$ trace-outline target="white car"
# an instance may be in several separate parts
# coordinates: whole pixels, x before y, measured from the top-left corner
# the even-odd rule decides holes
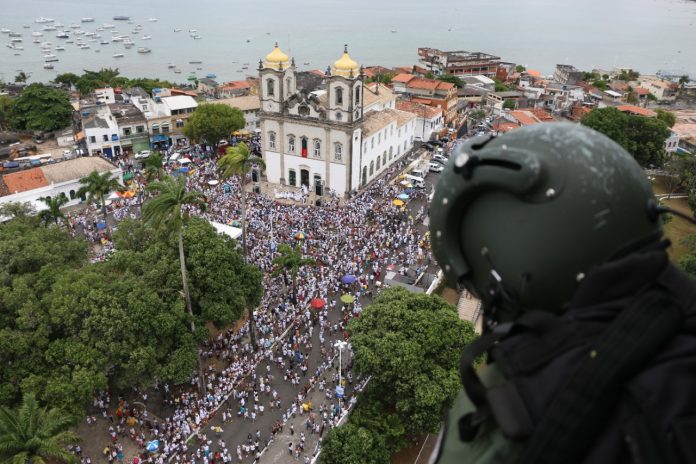
[[[135,159],[144,159],[149,157],[151,153],[149,150],[144,150],[135,154]]]
[[[431,162],[430,164],[429,162],[429,170],[430,172],[439,173],[443,171],[445,167],[440,164]]]
[[[444,165],[448,160],[448,158],[441,154],[434,154],[432,158],[432,161],[436,163],[441,163],[439,164]]]

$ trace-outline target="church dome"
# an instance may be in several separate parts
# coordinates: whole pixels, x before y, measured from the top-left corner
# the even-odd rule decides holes
[[[349,56],[347,48],[347,44],[344,47],[344,52],[341,58],[334,62],[333,71],[333,75],[339,75],[345,77],[357,77],[360,73],[360,65]]]
[[[264,68],[271,68],[277,70],[286,69],[289,65],[289,57],[279,49],[277,41],[274,48],[272,52],[266,55],[266,60],[264,64]]]

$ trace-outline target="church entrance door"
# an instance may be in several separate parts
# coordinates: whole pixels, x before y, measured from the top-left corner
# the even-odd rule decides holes
[[[300,174],[300,182],[301,186],[305,186],[309,189],[309,171],[306,169],[301,169]]]

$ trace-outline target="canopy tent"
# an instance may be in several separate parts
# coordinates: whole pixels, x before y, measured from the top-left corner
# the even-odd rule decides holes
[[[216,222],[209,221],[211,225],[215,228],[218,233],[226,235],[234,239],[238,239],[242,234],[242,229],[234,227],[224,224]]]
[[[409,195],[405,193],[402,193],[398,195],[397,198],[403,201],[410,199]]]
[[[294,236],[295,239],[300,240],[305,240],[306,238],[306,234],[303,232],[297,232]]]
[[[213,186],[215,186],[219,184],[219,181],[214,179],[208,181],[208,185]]]

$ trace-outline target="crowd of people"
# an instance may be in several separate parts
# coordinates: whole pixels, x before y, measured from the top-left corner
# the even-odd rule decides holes
[[[338,353],[333,340],[347,338],[346,325],[383,285],[381,281],[387,269],[417,267],[424,270],[431,262],[428,239],[419,224],[427,212],[427,206],[412,208],[396,206],[390,201],[404,188],[394,179],[408,160],[396,162],[385,174],[359,193],[346,200],[331,196],[319,207],[307,206],[301,201],[281,201],[258,194],[247,193],[247,240],[249,261],[264,271],[264,296],[253,317],[258,336],[258,351],[254,350],[250,342],[248,321],[239,328],[227,330],[210,339],[202,349],[209,366],[205,374],[205,396],[198,393],[197,376],[184,388],[157,387],[162,410],[170,412],[165,419],[148,416],[146,402],[137,407],[120,398],[113,401],[107,392],[95,399],[95,409],[111,423],[110,438],[103,457],[110,462],[191,462],[223,463],[258,459],[264,448],[284,430],[284,424],[292,417],[306,415],[306,430],[292,431],[288,451],[293,458],[307,462],[316,449],[308,450],[305,446],[306,435],[315,434],[321,437],[326,429],[336,424],[354,396],[351,356],[344,355],[341,375],[337,373]],[[210,155],[192,157],[196,168],[184,174],[169,170],[174,174],[185,175],[189,188],[203,192],[209,204],[205,212],[192,208],[191,213],[222,224],[241,220],[240,185],[238,178],[217,183],[216,154],[201,148],[193,148],[190,152]],[[316,264],[301,268],[294,289],[286,276],[271,276],[279,243],[299,245],[304,255],[314,258]],[[258,429],[238,443],[225,443],[224,427],[246,423],[251,430],[261,417],[272,413],[278,417],[267,430]],[[94,239],[95,235],[107,250],[111,246],[106,233],[100,234],[88,211],[70,217],[71,229]],[[111,205],[114,219],[139,215],[137,200],[130,199]],[[129,439],[141,452],[134,458],[124,458],[121,443]],[[314,405],[307,398],[312,391],[322,391],[323,403]],[[340,379],[347,391],[343,402],[334,396]],[[409,193],[412,200],[425,200],[426,192],[416,190]],[[317,310],[311,308],[309,302],[317,297],[327,303]],[[351,294],[353,304],[340,303],[340,295]],[[147,452],[147,444],[158,441],[157,452]],[[355,276],[355,282],[345,285],[341,278],[347,275]],[[284,394],[290,385],[296,396]],[[145,182],[136,174],[134,182]],[[221,422],[217,429],[211,429],[213,423]]]

